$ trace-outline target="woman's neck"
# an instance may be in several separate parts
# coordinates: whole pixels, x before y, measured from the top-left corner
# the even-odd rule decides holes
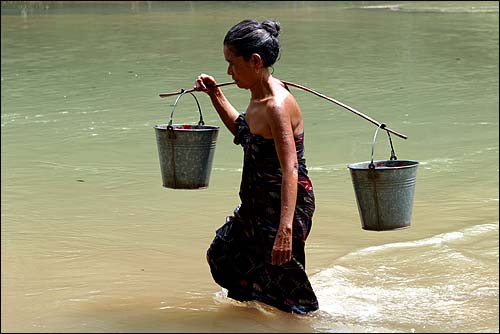
[[[251,100],[261,100],[273,94],[272,91],[272,83],[274,79],[269,72],[267,68],[263,69],[260,76],[256,78],[254,85],[250,87],[251,95]]]

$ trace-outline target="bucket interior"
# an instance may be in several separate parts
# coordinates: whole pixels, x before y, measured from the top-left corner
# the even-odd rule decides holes
[[[188,124],[173,124],[171,125],[174,131],[202,131],[215,130],[220,128],[217,126],[206,125]],[[155,125],[154,129],[155,128],[161,130],[167,130],[168,128],[168,124],[158,124],[160,125]]]
[[[373,162],[375,169],[401,169],[414,167],[419,164],[417,161],[405,160],[378,160]],[[368,170],[370,165],[371,161],[362,162],[351,164],[348,167],[351,169],[360,170],[364,170],[364,169]]]

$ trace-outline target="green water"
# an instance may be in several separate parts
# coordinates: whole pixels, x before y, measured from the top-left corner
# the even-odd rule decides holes
[[[357,332],[459,332],[498,331],[498,2],[195,2],[138,2],[111,3],[2,2],[1,43],[1,151],[2,331],[51,332],[219,332],[223,331],[278,332],[282,331]],[[362,230],[347,164],[369,160],[376,126],[332,103],[292,87],[304,115],[306,156],[317,199],[314,225],[306,247],[308,271],[322,311],[309,317],[293,317],[258,304],[239,304],[225,298],[211,276],[204,255],[214,233],[236,206],[243,155],[203,94],[198,93],[206,124],[221,126],[208,190],[187,191],[162,188],[153,125],[167,122],[174,98],[160,98],[157,94],[191,88],[198,73],[211,73],[221,82],[228,81],[221,43],[229,27],[245,18],[277,18],[282,24],[282,56],[273,69],[276,77],[307,86],[347,104],[409,137],[405,140],[392,136],[397,158],[419,161],[411,229],[377,233]],[[196,104],[186,97],[176,110],[175,122],[197,122]],[[223,92],[241,112],[248,104],[248,92],[229,85]],[[375,159],[388,159],[391,153],[386,133],[380,133],[375,146]]]

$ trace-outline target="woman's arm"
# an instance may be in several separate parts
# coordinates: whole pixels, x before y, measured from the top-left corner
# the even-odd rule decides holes
[[[203,91],[207,93],[210,98],[213,105],[220,117],[223,122],[230,132],[235,136],[237,128],[235,121],[239,115],[237,111],[231,104],[224,95],[220,87],[210,88],[216,85],[216,82],[214,78],[205,74],[201,74],[196,80],[195,84],[194,89],[198,91]]]
[[[277,265],[283,264],[291,260],[292,254],[292,249],[293,221],[296,204],[298,177],[298,164],[293,131],[291,123],[290,114],[278,106],[272,106],[269,108],[270,126],[281,167],[282,175],[281,198],[281,207],[280,222],[272,252],[272,264]]]

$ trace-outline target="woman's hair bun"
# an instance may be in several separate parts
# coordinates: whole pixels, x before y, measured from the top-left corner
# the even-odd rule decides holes
[[[278,37],[279,36],[280,28],[280,24],[278,21],[267,19],[268,20],[264,20],[261,24],[262,27],[267,31],[274,37]]]
[[[273,65],[279,57],[280,49],[279,37],[280,29],[280,23],[272,19],[267,19],[261,22],[251,19],[245,19],[234,26],[228,31],[224,39],[224,45],[231,47],[232,51],[238,56],[243,56],[247,62],[254,53],[258,54],[263,58],[263,67],[269,67]]]

